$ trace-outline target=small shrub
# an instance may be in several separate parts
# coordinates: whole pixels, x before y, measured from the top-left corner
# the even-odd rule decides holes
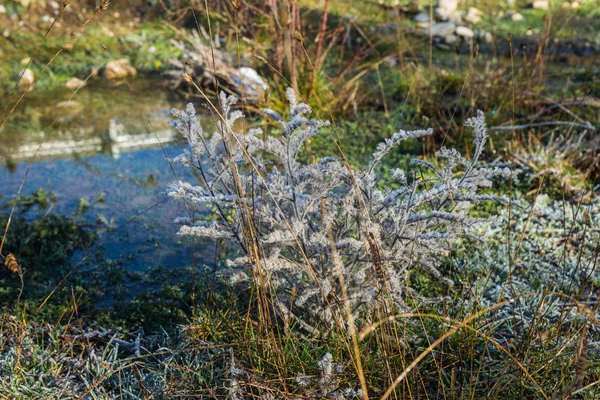
[[[290,120],[286,121],[274,111],[267,109],[263,112],[279,126],[279,135],[263,138],[260,129],[252,129],[246,134],[236,132],[234,124],[243,114],[233,108],[238,99],[221,94],[222,117],[211,137],[206,137],[190,103],[185,111],[172,110],[177,120],[171,124],[187,139],[190,148],[173,160],[197,170],[201,179],[200,186],[180,181],[170,185],[169,196],[197,203],[214,205],[219,216],[211,221],[180,218],[174,221],[182,226],[178,234],[229,240],[244,254],[228,261],[231,282],[253,281],[270,295],[278,316],[309,331],[315,330],[316,324],[330,326],[340,322],[345,298],[357,320],[382,303],[404,312],[411,308],[406,302],[409,270],[419,268],[438,282],[453,285],[452,281],[439,271],[436,256],[451,249],[452,243],[471,235],[469,228],[480,220],[468,216],[469,205],[486,201],[508,202],[507,198],[483,193],[494,177],[510,177],[510,169],[477,167],[477,163],[488,138],[483,111],[465,124],[474,129],[474,151],[469,160],[454,149],[441,148],[437,153],[441,166],[419,159],[412,159],[412,171],[397,169],[389,171],[401,188],[394,190],[380,187],[375,171],[381,160],[401,142],[430,135],[432,130],[399,131],[378,145],[367,166],[355,171],[342,159],[327,157],[312,163],[302,163],[298,157],[305,142],[319,133],[328,124],[306,117],[312,111],[307,104],[299,103],[293,90],[288,89],[287,94],[290,105]],[[421,295],[413,291],[411,297]]]

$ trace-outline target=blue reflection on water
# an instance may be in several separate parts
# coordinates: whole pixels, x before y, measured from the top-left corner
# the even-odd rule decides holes
[[[165,157],[174,157],[182,152],[180,146],[170,145],[162,149],[147,149],[121,153],[118,159],[102,154],[88,157],[37,161],[33,163],[23,187],[22,194],[28,194],[40,189],[54,193],[58,200],[51,212],[69,215],[76,211],[80,197],[92,205],[84,218],[86,222],[95,223],[100,213],[118,231],[108,230],[98,240],[109,259],[127,258],[129,269],[133,271],[143,271],[158,265],[170,268],[182,267],[192,263],[192,252],[189,240],[183,240],[175,234],[179,228],[171,223],[175,217],[189,214],[183,202],[168,198],[164,193],[169,183],[177,179],[194,182],[197,180],[189,169],[179,165],[173,165],[175,177]],[[0,169],[0,185],[5,196],[4,201],[14,199],[28,164],[23,162],[11,169],[5,168]],[[201,261],[210,262],[214,261],[203,251]],[[40,211],[31,211],[24,215],[33,219]],[[104,203],[98,203],[94,200],[103,193]],[[78,262],[79,253],[72,262]],[[196,254],[195,263],[199,261]]]

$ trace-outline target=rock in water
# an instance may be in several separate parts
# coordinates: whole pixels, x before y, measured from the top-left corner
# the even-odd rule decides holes
[[[121,59],[107,63],[104,69],[104,77],[107,79],[120,79],[128,77],[133,77],[137,75],[137,71],[134,67],[130,65],[129,60],[125,59]]]

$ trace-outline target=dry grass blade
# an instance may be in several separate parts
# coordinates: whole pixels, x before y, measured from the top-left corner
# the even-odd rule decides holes
[[[585,378],[585,372],[588,362],[587,358],[588,356],[588,345],[587,330],[588,332],[587,326],[584,326],[580,335],[580,339],[573,357],[573,363],[575,368],[573,380],[565,389],[555,395],[553,399],[563,399],[568,398],[577,392],[577,390]]]
[[[430,345],[394,380],[393,384],[389,387],[381,398],[383,400],[387,399],[394,391],[397,385],[401,383],[408,374],[413,369],[435,348],[458,331],[466,327],[473,321],[489,312],[524,298],[540,295],[550,296],[551,295],[566,298],[579,304],[580,302],[563,293],[555,292],[535,292],[515,297],[499,302],[472,315],[456,325]],[[392,315],[385,319],[370,325],[363,329],[360,333],[360,340],[364,339],[368,334],[375,331],[378,327],[387,322],[391,322],[397,319],[416,317],[423,315],[419,313],[409,313],[405,314]],[[545,399],[549,399],[542,388],[534,382],[537,388]]]

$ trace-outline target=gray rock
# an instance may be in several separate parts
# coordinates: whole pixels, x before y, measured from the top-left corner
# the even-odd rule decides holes
[[[262,77],[258,73],[257,71],[249,67],[240,67],[230,78],[233,83],[237,86],[239,92],[246,96],[253,98],[257,98],[263,95],[268,88],[268,86]]]

